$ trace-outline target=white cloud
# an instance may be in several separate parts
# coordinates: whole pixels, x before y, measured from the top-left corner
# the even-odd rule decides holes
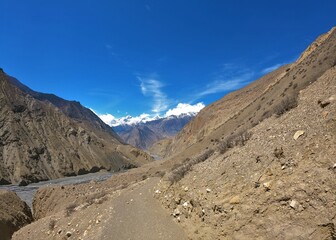
[[[149,96],[153,98],[153,102],[152,111],[153,113],[158,114],[164,111],[168,108],[168,99],[166,95],[162,91],[163,84],[159,81],[153,78],[149,78],[139,77],[138,78],[141,83],[140,86],[142,94],[146,96]]]
[[[97,115],[102,121],[111,126],[112,126],[118,122],[118,119],[112,115],[107,113],[108,114],[97,114]]]
[[[205,107],[205,105],[201,102],[199,102],[198,104],[192,105],[184,103],[180,103],[174,108],[170,109],[166,112],[164,116],[166,117],[171,116],[173,115],[178,116],[182,114],[195,114],[199,112],[199,111]]]
[[[277,69],[284,64],[276,64],[274,65],[269,67],[262,70],[261,72],[262,74],[266,74],[273,71]]]
[[[254,74],[253,72],[247,72],[243,73],[239,73],[241,74],[237,76],[232,76],[229,78],[225,77],[227,76],[220,77],[223,79],[216,80],[206,86],[205,90],[199,93],[198,96],[203,96],[216,93],[228,91],[232,91],[240,88],[250,83]]]

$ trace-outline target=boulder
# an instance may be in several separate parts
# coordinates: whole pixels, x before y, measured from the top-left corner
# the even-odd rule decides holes
[[[6,190],[0,190],[0,236],[1,240],[9,240],[14,232],[18,230],[24,226],[32,222],[33,220],[32,214],[27,204],[18,197],[14,192]]]

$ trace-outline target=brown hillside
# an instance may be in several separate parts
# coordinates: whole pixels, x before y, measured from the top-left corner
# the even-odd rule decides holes
[[[166,156],[174,156],[177,152],[180,156],[182,151],[195,152],[199,152],[230,135],[245,131],[256,125],[264,119],[281,110],[281,106],[288,102],[295,103],[297,97],[300,91],[313,82],[327,70],[336,64],[336,29],[332,29],[329,33],[325,34],[310,46],[309,46],[300,59],[292,64],[284,66],[273,72],[268,74],[244,88],[229,94],[222,99],[206,107],[178,134],[167,148]]]
[[[1,184],[10,183],[18,183],[25,184],[32,182],[97,171],[101,169],[116,170],[138,166],[152,159],[146,154],[130,146],[122,144],[111,129],[99,120],[93,122],[92,119],[99,119],[89,110],[83,107],[78,103],[68,102],[55,96],[54,99],[47,98],[41,99],[42,94],[37,98],[36,92],[24,91],[14,83],[10,77],[1,70],[0,75],[0,180]],[[57,103],[62,103],[62,108],[56,107]],[[75,110],[70,115],[67,109]],[[58,102],[53,101],[56,97]],[[73,114],[74,118],[69,117]]]

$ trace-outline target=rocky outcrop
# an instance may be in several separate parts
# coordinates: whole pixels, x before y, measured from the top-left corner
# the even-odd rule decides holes
[[[98,171],[102,169],[117,171],[124,168],[135,167],[152,160],[146,153],[134,154],[135,148],[128,145],[123,144],[114,131],[100,120],[94,113],[82,106],[77,102],[67,101],[56,96],[48,94],[37,93],[1,71],[0,76],[0,179],[2,183],[18,183],[25,185],[32,182]]]
[[[20,199],[16,194],[10,191],[4,190],[0,190],[0,240],[9,240],[14,232],[33,221],[32,214],[27,204]]]

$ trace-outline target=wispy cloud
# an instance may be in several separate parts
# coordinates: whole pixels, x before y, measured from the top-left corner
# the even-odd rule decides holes
[[[266,74],[273,71],[277,69],[281,66],[284,65],[279,63],[277,64],[276,64],[272,66],[265,68],[261,71],[262,74]]]
[[[153,101],[152,108],[152,112],[156,114],[158,114],[167,109],[169,104],[169,100],[166,95],[161,89],[165,86],[160,81],[156,79],[157,75],[153,74],[152,75],[154,76],[146,77],[141,76],[143,77],[138,76],[139,82],[140,80],[140,85],[141,91],[144,96],[147,96],[152,97]]]
[[[244,74],[230,79],[216,80],[207,85],[205,90],[199,93],[199,96],[203,96],[216,93],[223,92],[232,91],[240,88],[250,83],[253,75],[253,73],[246,73]]]
[[[219,71],[215,73],[212,81],[206,86],[204,90],[198,93],[198,97],[200,97],[212,94],[223,92],[227,92],[235,90],[241,88],[249,83],[253,80],[254,72],[246,68],[241,67],[231,63],[227,63],[222,65]]]

